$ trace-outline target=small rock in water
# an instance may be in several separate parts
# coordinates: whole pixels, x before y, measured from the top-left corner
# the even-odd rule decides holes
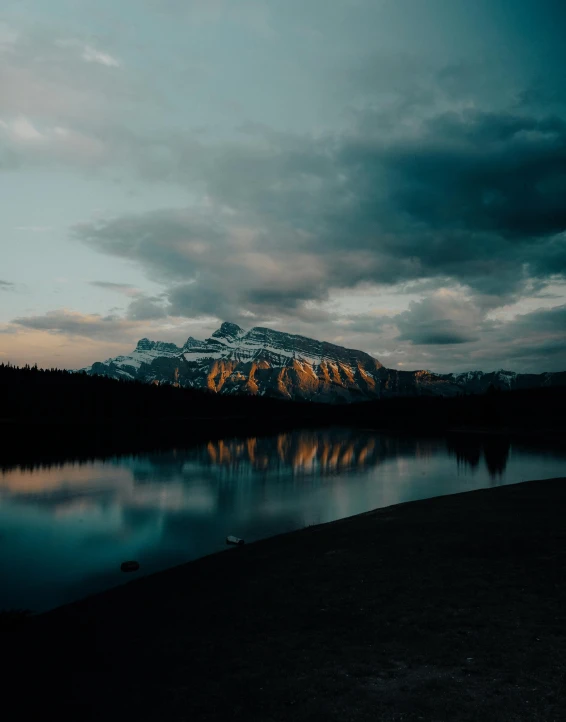
[[[124,572],[131,572],[139,570],[140,564],[136,561],[126,561],[121,564],[121,571]]]
[[[229,544],[238,545],[242,545],[244,544],[244,540],[234,536],[228,536],[226,539],[226,543]]]

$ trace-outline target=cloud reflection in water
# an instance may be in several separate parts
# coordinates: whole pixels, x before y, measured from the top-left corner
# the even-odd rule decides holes
[[[80,596],[125,581],[118,568],[125,558],[139,559],[144,574],[226,548],[224,541],[227,534],[237,534],[248,541],[405,501],[532,478],[566,475],[566,458],[556,450],[525,449],[502,438],[456,436],[446,439],[383,434],[355,429],[300,430],[271,436],[216,440],[189,448],[104,459],[100,461],[9,469],[0,474],[0,524],[4,532],[0,540],[0,607],[48,608]]]

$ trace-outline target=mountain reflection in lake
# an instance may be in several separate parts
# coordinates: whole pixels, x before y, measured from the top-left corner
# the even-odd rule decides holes
[[[289,432],[273,436],[213,441],[190,448],[89,461],[11,468],[0,471],[0,608],[29,608],[40,611],[133,578],[120,572],[121,561],[137,558],[141,565],[140,574],[155,571],[225,548],[225,537],[232,533],[249,541],[397,503],[488,486],[566,475],[566,455],[558,448],[535,449],[503,438],[454,435],[448,439],[393,435],[350,429],[326,429]]]

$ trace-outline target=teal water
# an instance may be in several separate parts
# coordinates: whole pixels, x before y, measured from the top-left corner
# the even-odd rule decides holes
[[[497,438],[470,436],[430,439],[345,429],[294,431],[272,437],[231,439],[168,452],[109,458],[87,463],[70,463],[29,468],[11,468],[0,471],[0,609],[26,608],[39,612],[144,575],[226,548],[225,537],[231,533],[250,541],[402,502],[521,481],[566,476],[566,453],[559,446],[542,448]],[[141,570],[134,575],[120,572],[122,560],[139,560]]]

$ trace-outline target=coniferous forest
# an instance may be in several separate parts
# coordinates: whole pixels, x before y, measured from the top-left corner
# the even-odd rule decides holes
[[[274,398],[236,395],[228,396],[204,390],[117,380],[56,369],[43,369],[28,366],[22,367],[0,364],[0,418],[4,423],[22,425],[113,425],[126,434],[129,427],[145,427],[154,431],[174,425],[178,430],[219,425],[236,433],[240,424],[304,423],[361,425],[373,428],[389,428],[425,431],[433,429],[469,428],[514,429],[526,431],[540,431],[565,428],[566,387],[511,391],[489,389],[486,394],[451,397],[430,396],[387,398],[350,404],[335,405],[281,400]]]

